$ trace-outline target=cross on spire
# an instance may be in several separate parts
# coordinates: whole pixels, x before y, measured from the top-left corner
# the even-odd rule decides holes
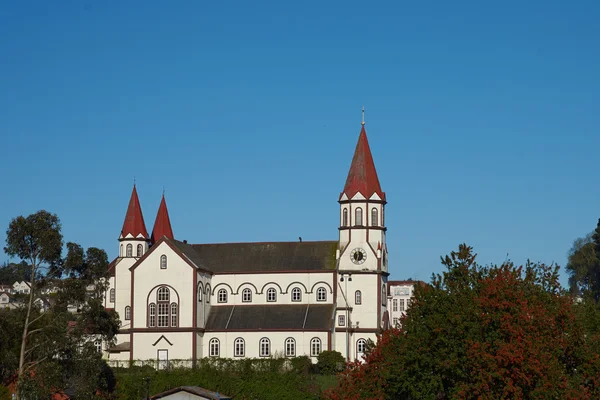
[[[365,125],[365,120],[364,118],[365,110],[363,105],[362,110],[362,120],[361,125],[365,126],[363,125]]]

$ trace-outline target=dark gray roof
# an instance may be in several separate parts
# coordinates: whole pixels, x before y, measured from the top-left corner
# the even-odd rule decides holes
[[[288,242],[240,243],[206,244],[189,244],[174,240],[175,245],[198,267],[217,273],[237,273],[261,271],[265,272],[292,271],[304,271],[335,270],[335,258],[338,241]]]
[[[181,386],[155,395],[149,398],[152,399],[160,399],[168,396],[172,394],[180,392],[184,392],[197,395],[209,399],[231,400],[232,398],[226,395],[221,394],[217,392],[213,392],[203,388],[195,386]]]
[[[212,306],[206,324],[206,331],[247,330],[258,330],[262,329],[273,330],[327,330],[331,328],[334,308],[334,304],[299,304],[297,305],[244,305]]]
[[[116,345],[108,349],[107,351],[111,353],[116,353],[130,351],[130,342],[123,342],[123,343]]]

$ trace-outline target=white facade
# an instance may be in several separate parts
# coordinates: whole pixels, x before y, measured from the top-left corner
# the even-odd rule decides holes
[[[13,293],[18,294],[29,294],[30,292],[30,286],[28,282],[23,281],[21,282],[15,282],[13,285]]]
[[[410,305],[411,298],[414,296],[414,290],[417,285],[424,285],[424,282],[418,281],[407,280],[405,281],[389,281],[388,298],[390,321],[392,327],[400,327],[402,318],[406,313]]]

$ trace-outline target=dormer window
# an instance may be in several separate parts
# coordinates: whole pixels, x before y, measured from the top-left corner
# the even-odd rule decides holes
[[[167,269],[167,256],[163,254],[160,258],[160,268],[163,269]]]
[[[137,249],[137,257],[142,257],[143,252],[143,248],[142,244],[138,244]]]
[[[348,226],[348,212],[347,208],[345,208],[343,209],[342,226],[344,227]]]
[[[378,226],[378,212],[377,208],[373,207],[371,211],[371,225],[374,226]]]
[[[355,213],[355,226],[362,226],[363,224],[363,212],[362,208],[358,207],[360,208],[356,208]]]
[[[132,248],[133,250],[132,244],[127,244],[126,249],[126,256],[128,257],[132,257],[133,255],[132,256],[133,251]]]

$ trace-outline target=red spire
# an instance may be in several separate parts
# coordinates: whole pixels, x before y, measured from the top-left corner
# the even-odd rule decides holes
[[[385,194],[381,189],[376,170],[370,149],[364,125],[363,123],[351,165],[342,195],[345,193],[350,200],[355,195],[359,192],[368,199],[375,193],[385,202]]]
[[[159,240],[163,236],[165,236],[173,241],[174,237],[167,208],[165,198],[163,194],[154,225],[152,233],[152,244]]]
[[[145,238],[148,238],[148,233],[146,229],[142,212],[135,184],[134,185],[132,193],[125,218],[121,233],[121,237],[123,238],[130,234],[134,237],[141,235]]]

